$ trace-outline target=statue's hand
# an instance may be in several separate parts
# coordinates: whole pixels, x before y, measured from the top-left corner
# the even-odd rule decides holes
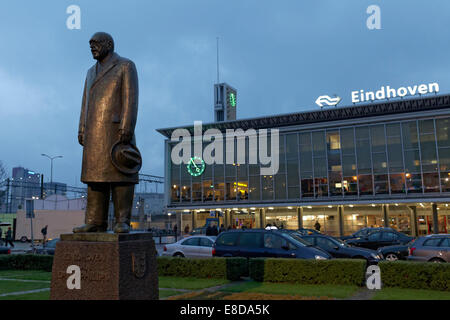
[[[123,130],[119,130],[119,141],[122,143],[129,144],[131,142],[132,138],[132,134]]]
[[[84,135],[81,133],[79,133],[78,136],[78,140],[80,145],[84,146]]]

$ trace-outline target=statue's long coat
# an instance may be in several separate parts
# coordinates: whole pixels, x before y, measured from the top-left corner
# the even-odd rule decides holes
[[[119,128],[133,134],[132,144],[136,145],[134,134],[138,108],[138,80],[136,68],[133,62],[114,53],[105,64],[99,73],[96,72],[96,65],[92,66],[88,71],[85,83],[79,126],[79,134],[83,134],[83,156],[81,181],[85,183],[98,182],[119,182],[138,183],[138,174],[128,175],[121,173],[111,162],[111,148],[119,140]]]

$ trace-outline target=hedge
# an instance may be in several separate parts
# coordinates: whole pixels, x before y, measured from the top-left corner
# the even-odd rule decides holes
[[[241,276],[245,276],[247,272],[247,258],[218,258],[201,259],[169,257],[157,257],[158,271],[158,276],[165,276],[189,277],[200,278],[223,278],[231,280],[239,280]]]
[[[52,271],[53,256],[49,255],[22,254],[21,254],[12,254],[8,255],[0,255],[0,270],[35,270]]]
[[[405,261],[397,261],[393,262],[383,261],[378,264],[380,268],[382,286],[387,287],[395,287],[415,289],[425,289],[446,291],[450,291],[450,264],[446,263],[417,262]]]
[[[259,258],[249,260],[249,275],[253,280],[261,282],[275,282],[309,284],[325,284],[348,285],[363,285],[365,279],[366,261],[357,259],[343,259],[321,260],[297,259],[269,258],[267,259]]]

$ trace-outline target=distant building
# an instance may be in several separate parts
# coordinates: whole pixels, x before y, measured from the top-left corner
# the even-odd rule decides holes
[[[35,172],[25,168],[21,167],[16,167],[12,169],[11,188],[11,201],[9,211],[13,213],[22,208],[24,203],[24,199],[27,198],[40,197],[40,184],[41,174]]]

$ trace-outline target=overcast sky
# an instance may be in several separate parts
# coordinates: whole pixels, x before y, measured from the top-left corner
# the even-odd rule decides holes
[[[321,94],[337,94],[343,98],[340,106],[351,105],[350,91],[360,89],[374,91],[384,84],[393,87],[433,82],[439,82],[441,93],[450,92],[450,2],[442,0],[425,1],[303,0],[166,0],[26,1],[1,1],[0,8],[1,49],[0,54],[0,158],[9,170],[20,165],[50,177],[50,161],[40,153],[64,156],[54,162],[54,180],[81,186],[80,178],[82,150],[77,141],[78,124],[83,86],[87,70],[94,62],[89,50],[88,39],[96,31],[106,31],[114,37],[117,53],[134,61],[138,69],[140,93],[138,121],[136,129],[137,144],[144,158],[141,173],[164,175],[164,138],[154,129],[194,124],[194,120],[213,122],[213,86],[216,80],[216,37],[220,37],[220,79],[237,88],[237,118],[245,118],[318,109],[314,102]],[[368,6],[373,4],[381,7],[381,30],[369,30],[366,25]],[[66,8],[73,4],[81,7],[81,30],[68,30]]]

